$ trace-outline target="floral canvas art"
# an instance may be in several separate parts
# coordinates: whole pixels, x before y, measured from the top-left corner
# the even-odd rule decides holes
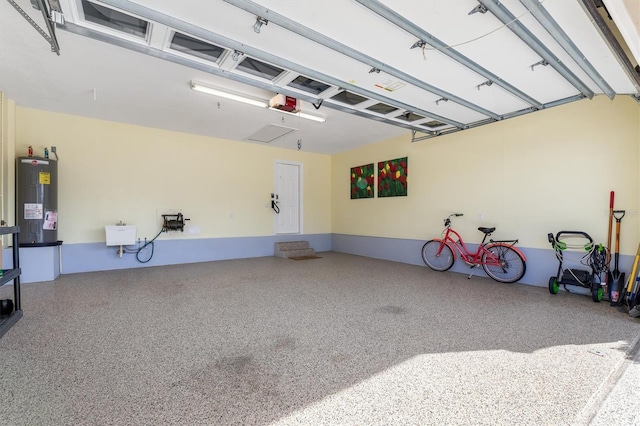
[[[408,158],[405,157],[378,163],[378,197],[407,196],[408,176]]]
[[[374,169],[374,163],[364,165],[351,168],[350,179],[351,199],[373,198],[374,194],[374,184],[375,180]]]

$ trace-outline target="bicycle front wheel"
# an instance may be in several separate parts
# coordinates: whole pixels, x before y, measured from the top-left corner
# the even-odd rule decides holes
[[[430,240],[424,244],[421,252],[424,263],[430,268],[436,271],[445,271],[451,268],[455,260],[454,254],[451,248],[447,245],[439,241]]]
[[[482,265],[487,275],[496,281],[504,283],[513,283],[521,279],[524,275],[526,271],[526,262],[520,253],[507,245],[496,244],[487,246],[482,258]]]

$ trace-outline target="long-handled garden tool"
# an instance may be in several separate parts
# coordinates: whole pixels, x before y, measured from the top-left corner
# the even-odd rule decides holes
[[[630,274],[627,280],[627,284],[623,289],[620,299],[621,303],[620,304],[630,308],[632,307],[632,302],[631,300],[636,282],[638,263],[640,260],[640,243],[639,245],[633,263],[632,269]]]
[[[640,291],[640,276],[637,275],[639,271],[636,271],[636,276],[632,277],[634,282],[631,292],[628,296],[627,304],[629,308],[629,315],[633,317],[640,317],[640,304],[638,304],[638,294]],[[637,263],[640,264],[640,259]]]
[[[611,249],[612,227],[613,220],[614,198],[614,191],[611,191],[610,194],[609,217],[608,222],[608,234],[607,243],[606,262],[607,268],[604,281],[605,285],[603,290],[606,295],[610,298],[610,293],[609,286],[612,281],[610,266],[611,260]]]
[[[629,310],[629,315],[632,317],[636,318],[640,317],[640,304],[637,303],[637,299],[638,289],[640,283],[636,280],[636,284],[634,287],[634,289],[630,298],[629,305],[630,309]]]
[[[616,237],[614,259],[614,269],[611,275],[613,280],[609,284],[609,288],[610,306],[619,306],[621,302],[620,294],[625,284],[625,273],[619,271],[619,257],[620,235],[620,227],[621,221],[625,214],[625,210],[614,210],[613,215],[616,221]]]

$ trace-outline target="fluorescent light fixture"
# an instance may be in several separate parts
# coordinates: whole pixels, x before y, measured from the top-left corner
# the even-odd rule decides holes
[[[232,100],[255,106],[263,108],[268,108],[268,103],[265,101],[258,100],[235,94],[199,84],[192,81],[190,84],[192,89],[197,91]],[[297,113],[292,113],[287,111],[271,108],[272,110],[296,116],[318,122],[326,122],[325,118],[301,112]]]
[[[226,92],[206,86],[191,82],[191,88],[194,90],[213,95],[236,101],[255,106],[265,108],[269,107],[268,106],[267,102],[254,99],[248,98],[244,96],[234,94]]]
[[[325,118],[300,112],[299,114],[301,118],[303,118],[318,122],[324,123],[326,120]]]
[[[282,110],[275,108],[269,108],[275,111],[280,112],[291,115],[296,116],[314,121],[323,123],[326,121],[325,118],[309,114],[302,112],[295,113]]]

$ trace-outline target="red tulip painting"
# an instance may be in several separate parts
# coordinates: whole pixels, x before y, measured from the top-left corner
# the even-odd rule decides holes
[[[408,176],[408,157],[405,157],[378,163],[378,197],[407,196]]]
[[[351,168],[350,179],[351,199],[373,198],[374,194],[375,175],[374,174],[374,163]]]

